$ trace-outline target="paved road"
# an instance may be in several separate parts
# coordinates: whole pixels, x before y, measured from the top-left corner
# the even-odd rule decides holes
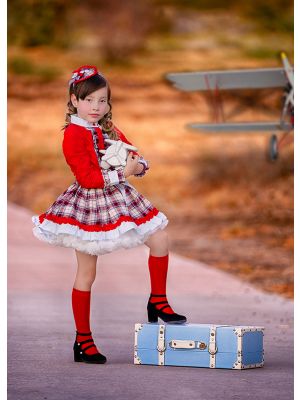
[[[170,303],[177,312],[186,314],[190,323],[265,325],[265,356],[266,364],[264,368],[243,371],[194,368],[133,365],[134,322],[146,322],[146,305],[150,287],[147,264],[148,248],[143,246],[102,256],[98,260],[97,278],[92,289],[91,326],[95,341],[108,360],[106,365],[91,365],[73,362],[72,349],[75,333],[71,304],[71,295],[76,269],[75,254],[73,250],[47,245],[36,240],[31,233],[31,212],[15,205],[9,205],[9,217],[8,282],[9,286],[8,307],[8,400],[63,400],[136,399],[209,400],[264,399],[289,400],[293,398],[293,303],[278,296],[263,293],[225,273],[203,264],[170,253],[168,289]]]

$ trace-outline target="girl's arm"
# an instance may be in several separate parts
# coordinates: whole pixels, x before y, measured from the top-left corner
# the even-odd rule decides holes
[[[86,148],[86,142],[84,138],[80,133],[66,129],[64,134],[63,145],[63,151],[65,158],[73,173],[77,181],[82,187],[90,189],[93,188],[103,188],[120,183],[125,183],[126,180],[124,175],[123,168],[118,168],[112,171],[108,171],[100,168],[98,164],[94,165]]]
[[[144,176],[147,170],[149,170],[149,162],[146,160],[136,152],[132,151],[133,154],[139,156],[139,161],[138,159],[139,164],[143,166],[143,167],[139,173],[135,174],[133,176],[140,177]],[[130,145],[133,145],[119,129],[115,126],[115,130],[116,130],[119,136],[120,140]]]

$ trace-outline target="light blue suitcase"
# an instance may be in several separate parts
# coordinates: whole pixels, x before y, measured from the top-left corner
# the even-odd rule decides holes
[[[146,323],[142,324],[138,323],[135,326],[134,364],[178,366],[201,367],[214,368],[241,369],[261,367],[264,365],[263,334],[264,328],[251,326],[208,325],[202,324],[184,324],[180,325],[170,324]]]

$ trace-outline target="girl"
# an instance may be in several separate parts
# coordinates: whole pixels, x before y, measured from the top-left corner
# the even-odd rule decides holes
[[[69,100],[62,148],[65,158],[76,179],[57,199],[47,211],[39,216],[33,216],[33,232],[36,237],[51,244],[75,248],[78,267],[72,294],[72,306],[76,328],[76,337],[74,345],[74,361],[102,364],[106,362],[106,357],[100,353],[94,343],[90,329],[90,312],[91,288],[96,276],[97,256],[122,248],[129,248],[145,243],[150,249],[148,263],[150,275],[151,291],[147,307],[149,322],[157,322],[159,317],[166,323],[186,323],[186,317],[175,313],[168,303],[166,295],[166,282],[168,266],[168,237],[164,229],[168,222],[167,217],[157,209],[126,180],[129,176],[143,177],[149,168],[148,162],[136,152],[130,152],[127,158],[126,166],[106,169],[102,168],[100,164],[102,156],[100,150],[105,150],[108,146],[104,139],[120,140],[131,145],[124,135],[111,121],[110,87],[104,76],[98,72],[96,66],[82,66],[73,72],[69,85]]]

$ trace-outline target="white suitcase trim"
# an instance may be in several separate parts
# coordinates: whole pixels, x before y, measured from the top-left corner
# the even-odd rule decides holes
[[[142,363],[140,357],[139,359],[137,350],[138,340],[138,333],[143,327],[143,325],[139,323],[136,323],[135,326],[135,334],[134,351],[134,364],[140,364]]]

